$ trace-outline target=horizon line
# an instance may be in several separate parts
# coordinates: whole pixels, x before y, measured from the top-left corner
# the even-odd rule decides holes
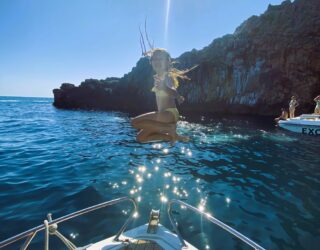
[[[30,98],[52,98],[52,99],[55,97],[51,97],[39,96],[19,96],[13,95],[15,96],[7,95],[0,95],[0,97],[15,97]]]

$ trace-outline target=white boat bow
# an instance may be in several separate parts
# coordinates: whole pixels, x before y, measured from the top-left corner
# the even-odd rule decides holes
[[[37,233],[41,231],[45,231],[44,244],[44,249],[49,250],[49,240],[51,235],[54,235],[60,239],[69,250],[99,250],[138,249],[169,250],[188,249],[193,250],[198,249],[183,239],[177,227],[177,223],[173,218],[171,210],[173,204],[178,204],[203,216],[204,218],[230,233],[248,245],[255,249],[265,249],[237,231],[210,215],[186,203],[179,200],[172,200],[168,202],[168,215],[172,226],[174,230],[174,233],[160,224],[160,214],[159,210],[152,210],[150,214],[149,223],[129,230],[125,231],[128,225],[137,215],[137,205],[134,199],[129,197],[121,198],[101,203],[94,206],[83,209],[57,219],[52,221],[51,214],[48,214],[48,220],[45,220],[43,224],[1,242],[0,243],[0,248],[4,247],[24,238],[25,240],[20,250],[26,250]],[[94,243],[81,247],[77,247],[68,239],[61,234],[58,230],[58,224],[67,220],[108,206],[117,204],[126,201],[132,201],[134,208],[129,217],[116,235]]]

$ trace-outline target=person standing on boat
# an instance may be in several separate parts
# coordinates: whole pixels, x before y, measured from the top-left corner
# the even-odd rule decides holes
[[[318,115],[320,115],[320,95],[319,95],[315,98],[314,99],[315,103],[316,101],[316,106],[314,110],[314,113]]]
[[[291,100],[289,104],[289,114],[290,118],[294,118],[295,116],[295,108],[299,105],[295,96],[293,96],[292,95]]]

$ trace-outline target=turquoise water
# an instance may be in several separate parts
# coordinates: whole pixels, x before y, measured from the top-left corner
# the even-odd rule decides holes
[[[139,206],[139,216],[132,226],[146,222],[150,208],[161,208],[162,223],[171,229],[166,214],[166,199],[179,198],[195,206],[203,206],[205,210],[268,249],[317,249],[320,242],[320,155],[319,138],[294,134],[278,129],[267,119],[244,117],[210,117],[198,116],[188,117],[179,124],[179,131],[192,139],[190,143],[177,143],[173,145],[166,143],[140,144],[135,142],[136,131],[130,126],[128,114],[115,112],[68,111],[54,109],[51,98],[34,98],[0,97],[0,223],[0,241],[42,223],[49,211],[55,218],[96,203],[128,195],[137,198]],[[84,245],[115,233],[128,214],[130,206],[121,205],[60,224],[59,229],[77,245]],[[246,247],[226,233],[192,213],[176,207],[174,213],[179,222],[182,233],[186,239],[201,249],[241,249]],[[35,240],[31,249],[42,249],[42,233]],[[51,240],[53,249],[63,248],[56,240]]]

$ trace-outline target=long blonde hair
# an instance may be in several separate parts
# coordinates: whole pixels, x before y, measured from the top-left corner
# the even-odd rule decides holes
[[[164,54],[166,57],[168,61],[168,68],[167,66],[168,76],[172,79],[174,87],[178,89],[179,83],[178,77],[179,78],[183,80],[190,80],[190,78],[185,75],[185,74],[189,72],[198,66],[199,65],[196,65],[189,69],[184,70],[180,70],[173,67],[173,64],[176,62],[172,62],[170,54],[168,53],[166,49],[160,48],[155,48],[146,53],[148,57],[149,55],[149,60],[152,61],[153,56],[156,54]]]

